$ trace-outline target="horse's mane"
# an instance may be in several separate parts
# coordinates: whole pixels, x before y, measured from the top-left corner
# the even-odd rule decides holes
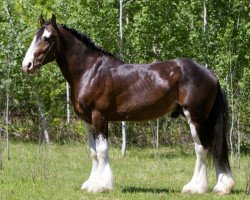
[[[84,34],[83,34],[72,28],[70,28],[66,25],[62,24],[63,28],[65,29],[74,35],[77,39],[81,41],[86,45],[91,48],[95,49],[104,54],[107,55],[114,57],[116,57],[113,54],[107,51],[101,47],[95,44],[89,37]]]

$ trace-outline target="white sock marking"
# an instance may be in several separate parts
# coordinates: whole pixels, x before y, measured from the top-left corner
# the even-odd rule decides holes
[[[188,121],[193,139],[195,144],[196,160],[196,162],[193,176],[190,182],[186,185],[184,187],[182,191],[182,192],[189,193],[203,193],[207,191],[208,187],[207,177],[206,164],[206,160],[207,150],[205,150],[201,144],[200,140],[199,138],[195,127],[191,120],[190,115],[191,114],[187,111],[184,111],[184,113]]]
[[[85,129],[88,135],[89,144],[90,150],[92,161],[92,167],[90,175],[87,181],[84,182],[81,188],[82,189],[88,189],[90,185],[94,180],[97,173],[98,166],[98,162],[96,150],[96,143],[94,139],[93,132],[93,127],[86,123],[84,123]]]
[[[23,69],[26,70],[27,70],[27,66],[29,66],[29,70],[32,71],[34,66],[33,67],[34,59],[34,54],[37,48],[37,39],[39,39],[35,36],[33,39],[31,44],[27,52],[26,53],[25,57],[22,63]],[[44,31],[41,37],[43,37],[41,38],[47,37],[47,38],[51,36],[52,33],[46,29],[44,29]],[[29,63],[31,63],[30,67],[29,64]]]
[[[231,192],[234,187],[235,183],[232,176],[230,171],[229,169],[223,170],[217,165],[219,164],[215,164],[216,171],[217,183],[214,188],[213,191],[220,194],[227,194]]]
[[[89,134],[89,143],[91,151],[92,163],[92,168],[91,173],[88,180],[83,184],[81,188],[86,190],[90,192],[101,192],[105,190],[112,190],[114,186],[113,174],[112,173],[109,162],[108,149],[108,142],[106,138],[105,139],[101,133],[98,138],[94,139],[91,127],[92,126],[86,125],[85,126]]]

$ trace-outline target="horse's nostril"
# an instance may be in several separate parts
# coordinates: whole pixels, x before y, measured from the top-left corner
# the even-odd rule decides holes
[[[29,70],[32,65],[32,63],[30,61],[27,66],[27,67]]]

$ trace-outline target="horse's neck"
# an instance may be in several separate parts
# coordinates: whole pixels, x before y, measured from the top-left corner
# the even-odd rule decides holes
[[[71,87],[73,83],[72,77],[70,76],[68,64],[67,60],[64,54],[60,54],[56,60],[57,63],[64,77],[69,84]]]
[[[66,31],[61,32],[64,39],[63,40],[64,44],[62,45],[63,47],[57,60],[56,60],[65,78],[72,88],[76,84],[80,82],[80,80],[86,71],[97,64],[104,56],[106,61],[107,59],[109,64],[109,65],[114,66],[118,65],[123,63],[123,62],[116,58],[109,55],[106,55],[99,51],[89,47],[83,43]]]

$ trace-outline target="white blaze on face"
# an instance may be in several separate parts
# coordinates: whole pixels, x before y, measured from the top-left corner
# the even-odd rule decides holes
[[[36,35],[33,39],[33,40],[26,54],[22,64],[23,68],[24,69],[28,67],[29,67],[30,70],[33,67],[34,55],[35,50],[36,52],[37,47],[36,40],[37,42],[37,38]]]
[[[45,29],[43,34],[42,37],[43,38],[49,38],[51,36],[51,32],[50,32],[46,29]]]
[[[34,64],[33,66],[34,62],[34,54],[37,48],[37,42],[38,40],[36,35],[33,39],[33,40],[26,54],[22,64],[24,70],[27,71],[28,68],[31,72],[33,70]],[[48,38],[50,37],[52,33],[46,29],[44,29],[44,31],[41,37],[42,38]]]

